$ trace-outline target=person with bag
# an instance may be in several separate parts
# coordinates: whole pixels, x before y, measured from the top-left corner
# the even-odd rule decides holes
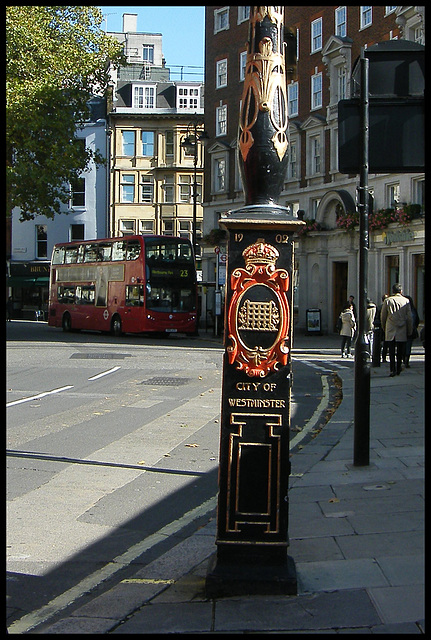
[[[353,305],[348,301],[346,305],[340,315],[341,323],[341,327],[340,334],[342,337],[341,350],[341,354],[342,358],[346,357],[349,358],[353,357],[350,353],[352,339],[355,333],[356,327],[356,322],[353,311]],[[346,353],[343,351],[346,350]]]

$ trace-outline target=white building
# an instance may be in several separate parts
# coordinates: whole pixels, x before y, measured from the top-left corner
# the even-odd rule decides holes
[[[73,187],[69,204],[64,206],[61,214],[49,219],[44,216],[36,216],[33,220],[21,222],[19,209],[15,209],[12,214],[11,235],[11,252],[7,278],[8,296],[12,296],[15,318],[33,319],[37,310],[47,311],[50,261],[54,244],[67,241],[107,237],[107,190],[106,167],[91,163],[88,169]],[[98,152],[106,159],[107,139],[105,101],[96,98],[92,104],[93,119],[76,132],[77,138],[85,140],[86,147]]]

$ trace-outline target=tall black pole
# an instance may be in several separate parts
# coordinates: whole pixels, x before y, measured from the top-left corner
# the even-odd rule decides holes
[[[368,285],[368,261],[369,239],[368,208],[369,201],[368,184],[369,152],[369,61],[362,50],[360,60],[361,81],[360,94],[360,110],[362,142],[361,147],[360,183],[358,190],[359,232],[359,294],[358,317],[358,336],[355,348],[355,385],[354,408],[354,466],[364,466],[369,465],[370,416],[370,347],[365,335],[365,331]]]
[[[290,472],[289,441],[293,307],[293,233],[305,223],[292,218],[290,210],[277,204],[284,182],[288,160],[287,115],[287,96],[284,42],[284,7],[252,6],[250,10],[248,51],[238,135],[238,161],[244,188],[245,207],[222,215],[220,222],[228,231],[228,257],[226,285],[225,321],[218,508],[217,515],[217,552],[211,562],[206,580],[207,596],[274,593],[293,594],[298,591],[294,561],[288,554],[288,477]]]

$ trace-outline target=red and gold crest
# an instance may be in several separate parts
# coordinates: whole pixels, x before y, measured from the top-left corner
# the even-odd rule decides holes
[[[264,377],[269,373],[287,364],[289,351],[288,343],[290,316],[287,294],[289,286],[289,275],[286,270],[275,268],[279,254],[278,249],[259,238],[255,243],[247,247],[242,253],[245,263],[245,268],[236,268],[231,275],[232,296],[228,311],[228,338],[230,342],[227,351],[230,365],[236,363],[239,370],[243,370],[251,377]]]

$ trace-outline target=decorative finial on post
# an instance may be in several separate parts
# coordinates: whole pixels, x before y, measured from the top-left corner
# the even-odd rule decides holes
[[[288,110],[283,32],[284,14],[284,6],[252,6],[250,10],[248,47],[244,85],[239,123],[238,146],[238,160],[244,188],[246,205],[272,205],[276,204],[282,191],[287,167],[288,155],[288,140],[287,136],[288,118]]]

